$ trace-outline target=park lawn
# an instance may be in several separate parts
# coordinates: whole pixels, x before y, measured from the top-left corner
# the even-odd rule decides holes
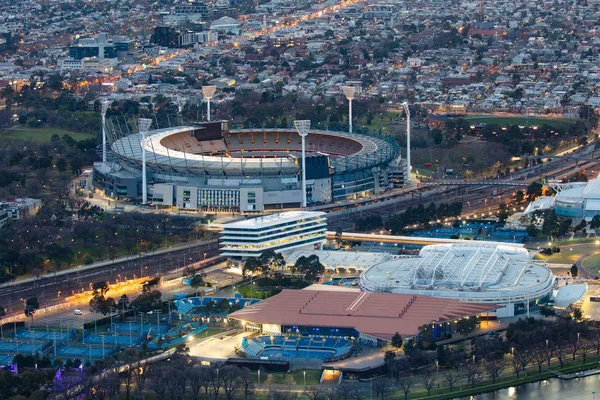
[[[592,274],[597,276],[600,275],[600,254],[594,254],[584,260],[582,264],[585,269]]]
[[[279,384],[304,385],[304,372],[306,372],[306,385],[309,386],[319,384],[322,374],[322,370],[297,370],[290,373],[265,373],[261,374],[261,383]],[[255,384],[258,379],[258,374],[255,374]]]
[[[508,117],[486,116],[472,116],[463,118],[471,123],[481,123],[505,125],[535,126],[551,125],[557,127],[565,127],[576,123],[579,119],[571,118],[558,118],[554,119],[534,117]]]
[[[581,257],[587,254],[592,254],[598,252],[600,249],[595,243],[584,243],[582,244],[572,244],[560,245],[561,252],[550,255],[552,256],[547,256],[540,254],[536,254],[533,258],[540,260],[545,260],[549,263],[564,264],[573,264]]]
[[[15,139],[30,140],[38,142],[49,142],[53,135],[57,135],[61,137],[64,135],[68,135],[77,141],[92,139],[96,137],[95,133],[74,132],[58,128],[54,128],[44,127],[40,128],[20,127],[12,128],[0,132],[0,139],[6,138],[7,139]]]

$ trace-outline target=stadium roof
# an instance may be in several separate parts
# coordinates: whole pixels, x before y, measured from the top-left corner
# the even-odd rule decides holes
[[[342,328],[353,328],[361,333],[384,339],[390,339],[398,331],[403,338],[416,336],[421,326],[435,322],[440,323],[483,313],[497,309],[498,305],[463,303],[457,300],[439,299],[426,296],[348,291],[323,291],[311,289],[305,290],[295,290],[285,289],[281,293],[261,302],[230,314],[232,319],[259,324],[273,324],[291,326],[329,327]]]
[[[481,301],[497,302],[496,298],[516,298],[520,296],[532,296],[547,293],[553,285],[554,277],[551,271],[545,267],[532,262],[526,249],[512,246],[494,245],[479,243],[461,243],[432,245],[424,247],[416,257],[391,260],[375,265],[364,272],[361,276],[361,286],[364,290],[382,292],[425,294],[438,297],[479,299]]]

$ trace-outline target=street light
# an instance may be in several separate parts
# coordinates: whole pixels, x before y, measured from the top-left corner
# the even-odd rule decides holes
[[[306,166],[305,161],[306,157],[305,150],[305,139],[308,134],[310,127],[311,120],[295,120],[294,123],[295,127],[302,139],[302,207],[305,208],[307,207],[306,186]]]
[[[346,98],[348,99],[349,103],[349,133],[352,133],[352,118],[353,120],[352,111],[352,100],[354,99],[355,95],[355,87],[351,86],[344,86],[343,85],[342,90]]]
[[[411,183],[411,173],[412,167],[411,169],[410,140],[411,133],[410,118],[410,112],[408,102],[401,103],[404,108],[407,119],[406,131],[407,137],[407,151],[406,155],[407,169],[407,175],[406,183],[409,184]]]
[[[106,155],[107,157],[106,142],[106,113],[109,107],[110,103],[109,101],[103,101],[101,104],[102,129],[102,160],[105,164],[107,160]]]
[[[152,120],[147,118],[140,118],[138,121],[138,130],[141,135],[140,144],[142,152],[142,204],[147,204],[147,192],[146,173],[145,140],[145,136],[149,129],[152,123]]]
[[[211,100],[216,90],[216,86],[203,86],[202,89],[203,96],[206,98],[207,104],[207,121],[211,121],[211,107],[210,109]]]

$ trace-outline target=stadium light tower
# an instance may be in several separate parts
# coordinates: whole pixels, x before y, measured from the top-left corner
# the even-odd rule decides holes
[[[411,184],[411,158],[410,151],[411,153],[410,140],[411,133],[410,118],[410,112],[408,102],[401,103],[404,108],[407,118],[407,126],[406,130],[407,136],[407,151],[406,155],[407,165],[407,175],[408,175],[406,180],[407,184]]]
[[[216,86],[203,86],[202,88],[202,92],[207,101],[207,120],[210,121],[211,119],[211,110],[210,103],[211,105],[211,100],[216,90]]]
[[[311,120],[295,120],[294,125],[302,139],[302,201],[302,207],[305,208],[307,207],[306,184],[306,166],[305,162],[306,158],[305,149],[305,139],[308,134],[310,127]]]
[[[145,140],[145,136],[149,129],[152,123],[152,119],[144,118],[140,118],[138,121],[138,130],[141,135],[140,145],[142,150],[142,204],[147,204],[147,182],[146,173]]]
[[[352,133],[352,100],[354,99],[355,95],[355,88],[352,86],[344,86],[343,85],[342,90],[349,102],[349,133]]]
[[[102,159],[103,163],[106,163],[107,159],[106,138],[106,113],[109,107],[110,103],[109,101],[103,101],[101,104],[102,127]]]

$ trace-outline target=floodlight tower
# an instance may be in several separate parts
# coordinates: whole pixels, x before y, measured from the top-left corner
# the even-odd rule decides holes
[[[408,102],[401,103],[404,108],[407,119],[407,126],[406,130],[407,136],[407,151],[406,155],[407,167],[407,175],[406,183],[409,184],[411,183],[411,158],[410,154],[411,150],[410,143],[411,130],[410,121],[410,112]]]
[[[342,90],[349,102],[349,133],[352,133],[352,100],[354,99],[355,95],[355,87],[351,86],[344,86],[343,85]]]
[[[211,99],[213,96],[216,90],[216,86],[203,86],[202,88],[202,92],[207,101],[207,120],[210,121],[211,119],[211,109],[210,105],[211,103]]]
[[[106,163],[107,159],[106,140],[106,113],[109,107],[110,103],[109,101],[103,101],[101,104],[102,127],[102,159],[103,163]]]
[[[147,204],[147,189],[146,166],[145,136],[148,131],[152,123],[152,119],[144,118],[140,118],[138,121],[138,131],[141,135],[140,145],[142,150],[142,204]]]
[[[310,127],[311,120],[295,120],[294,125],[302,139],[302,201],[302,207],[305,208],[307,207],[306,184],[306,166],[305,159],[306,161],[305,146],[305,139],[308,134]]]

